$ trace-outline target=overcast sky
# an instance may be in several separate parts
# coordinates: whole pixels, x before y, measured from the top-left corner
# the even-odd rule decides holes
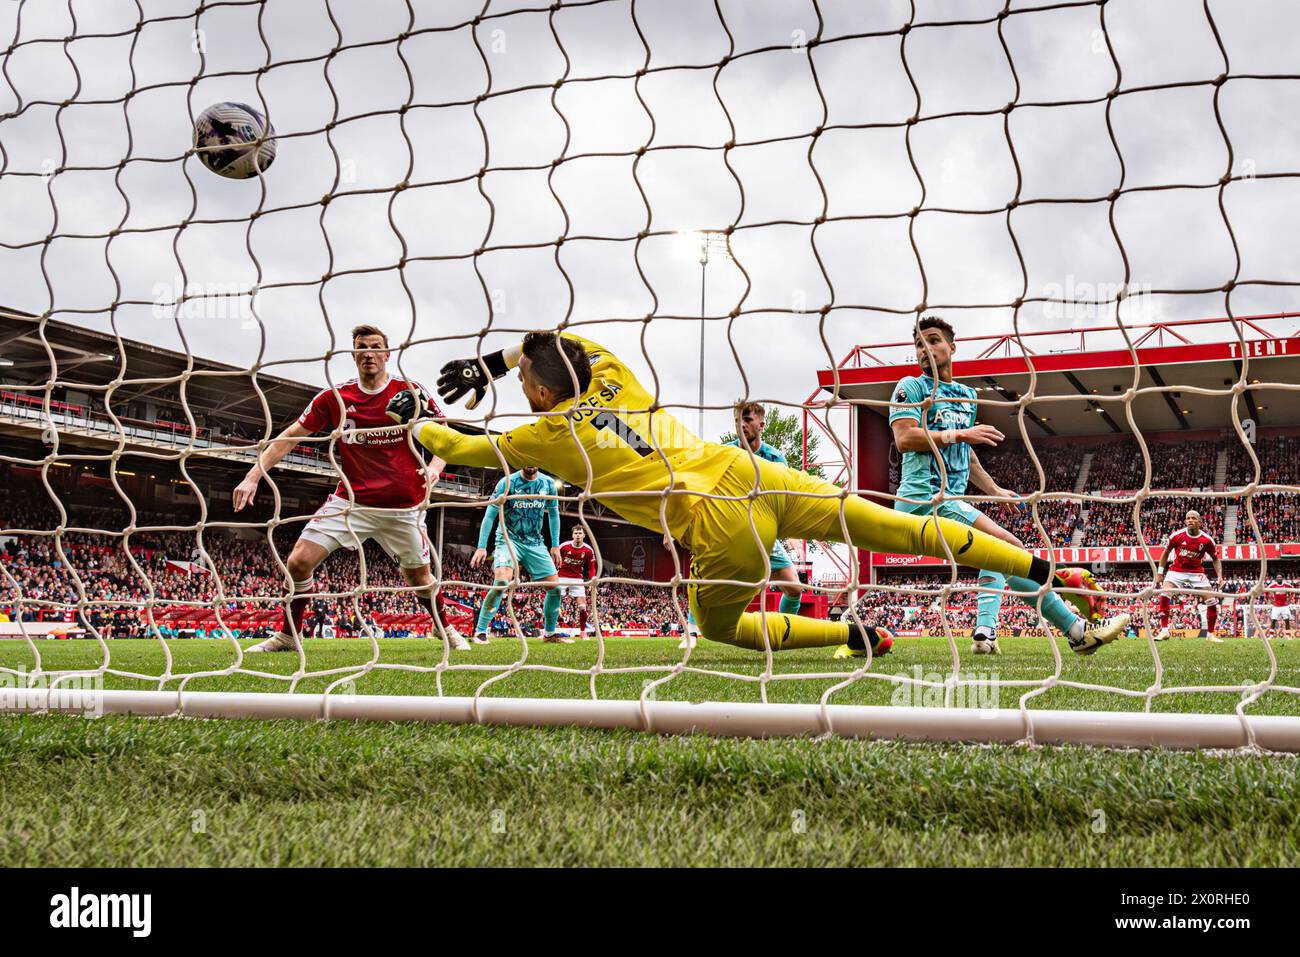
[[[1300,9],[1286,2],[1210,2],[1227,62],[1199,0],[1120,0],[1087,6],[1012,14],[999,24],[922,26],[901,37],[907,2],[821,2],[822,40],[810,53],[802,44],[819,30],[813,3],[722,0],[719,13],[703,0],[637,0],[620,0],[532,13],[521,3],[491,3],[478,27],[466,25],[482,4],[447,2],[406,2],[281,0],[217,5],[195,18],[193,2],[38,1],[0,5],[0,45],[15,41],[0,83],[0,304],[105,329],[113,302],[121,335],[183,349],[172,311],[152,305],[180,275],[216,291],[259,283],[258,324],[218,308],[180,322],[193,353],[242,365],[261,359],[276,373],[324,383],[323,353],[360,320],[380,324],[395,338],[440,339],[408,350],[401,367],[429,383],[445,359],[503,344],[520,329],[613,319],[634,321],[579,329],[622,353],[664,403],[696,403],[701,272],[696,251],[674,231],[734,227],[733,261],[708,266],[706,403],[726,404],[743,395],[800,404],[815,387],[815,374],[856,344],[907,339],[922,298],[949,314],[963,337],[1012,329],[1011,300],[1101,284],[1107,299],[1121,286],[1172,290],[1218,288],[1238,271],[1217,188],[1179,188],[1103,199],[1120,186],[1215,186],[1221,177],[1300,172],[1300,81],[1234,78],[1219,89],[1220,130],[1209,80],[1219,75],[1300,73]],[[1240,251],[1240,279],[1297,282],[1300,185],[1292,178],[1233,181],[1222,197]],[[187,157],[193,115],[224,99],[264,108],[280,136],[276,161],[261,180],[226,181]],[[1221,293],[1155,296],[1125,305],[1127,321],[1225,314]],[[1115,322],[1113,305],[1063,312],[1034,302],[1019,310],[1021,330]],[[1238,315],[1294,308],[1290,285],[1238,285],[1229,305]],[[995,17],[1001,2],[916,2],[914,23]],[[1106,103],[1036,106],[1164,83],[1201,84],[1117,96],[1109,113],[1120,156],[1108,136]],[[525,407],[513,382],[501,391],[500,412]],[[717,67],[732,41],[736,52],[779,47]],[[729,429],[730,413],[712,412],[705,433]],[[1005,207],[1018,198],[1092,200]],[[329,366],[336,382],[350,375],[346,354]]]

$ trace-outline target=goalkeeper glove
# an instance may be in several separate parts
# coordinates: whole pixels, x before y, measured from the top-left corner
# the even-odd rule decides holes
[[[404,389],[389,400],[385,411],[387,416],[398,424],[405,424],[413,420],[426,417],[429,411],[424,401],[423,397],[409,389]]]
[[[453,360],[443,365],[437,384],[439,396],[449,403],[454,403],[471,391],[473,395],[465,406],[472,410],[482,401],[490,381],[503,377],[509,371],[503,352],[498,352],[483,356],[481,361],[477,358]]]

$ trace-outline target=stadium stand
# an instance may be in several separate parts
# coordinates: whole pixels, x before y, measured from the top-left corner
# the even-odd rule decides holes
[[[193,429],[174,386],[115,395],[112,413],[126,428],[129,451],[119,462],[115,479],[136,507],[131,543],[134,560],[155,587],[154,621],[163,634],[212,635],[217,621],[210,605],[215,593],[211,577],[186,573],[183,564],[197,557],[195,531],[151,531],[148,526],[205,526],[203,543],[232,600],[222,614],[229,627],[247,637],[262,636],[279,622],[284,580],[263,538],[242,539],[223,524],[262,523],[272,516],[268,495],[251,514],[236,516],[229,509],[230,490],[249,459],[228,450],[249,446],[263,431],[260,410],[247,400],[224,366],[201,359],[198,368],[225,377],[192,379],[188,403]],[[51,531],[63,524],[63,555],[56,553],[52,536],[6,535],[0,542],[0,561],[9,577],[0,577],[0,613],[17,615],[15,582],[26,597],[22,617],[71,620],[76,613],[47,605],[76,603],[75,571],[87,591],[89,624],[112,637],[146,636],[147,615],[107,603],[147,600],[149,589],[121,550],[121,535],[130,518],[102,460],[40,469],[49,448],[38,441],[46,400],[15,376],[0,392],[0,421],[28,466],[6,462],[0,475],[0,528]],[[1024,505],[984,503],[987,512],[1031,548],[1138,546],[1132,497],[1146,482],[1143,452],[1131,435],[1117,434],[1078,441],[1063,437],[1035,439],[1034,451],[1043,476],[1023,443],[1015,439],[978,451],[983,465],[1002,485],[1019,493],[1085,493],[1090,501],[1040,499],[1036,510],[1047,540]],[[1253,498],[1258,539],[1239,500],[1224,493],[1255,480],[1254,464],[1234,431],[1222,430],[1213,438],[1146,432],[1152,491],[1194,490],[1197,496],[1150,495],[1139,503],[1144,538],[1157,545],[1182,524],[1185,509],[1196,506],[1219,541],[1261,544],[1300,542],[1300,503],[1292,492],[1260,492]],[[367,552],[367,587],[355,606],[351,594],[361,581],[355,554],[339,553],[317,575],[321,588],[344,596],[314,601],[306,627],[315,634],[361,635],[368,629],[393,636],[426,634],[431,622],[418,612],[391,563],[373,548]],[[473,613],[490,572],[467,567],[485,492],[496,482],[494,470],[456,470],[443,476],[444,503],[459,495],[457,509],[443,509],[443,578],[446,595]],[[664,587],[602,581],[599,612],[604,630],[646,633],[676,632],[681,610]],[[104,451],[99,433],[116,429],[98,392],[58,388],[49,397],[49,414],[65,429],[64,450]],[[280,483],[284,516],[310,514],[336,481],[321,442],[297,446]],[[931,598],[879,593],[861,605],[880,624],[942,627]],[[1263,428],[1254,446],[1262,483],[1285,484],[1300,453],[1300,436]],[[164,378],[180,370],[184,357],[124,340],[128,364],[138,376]],[[290,421],[317,387],[278,378],[268,400],[274,423]],[[40,379],[44,349],[34,337],[35,319],[11,317],[12,353]],[[111,339],[51,321],[43,334],[62,349],[107,347]],[[180,473],[158,460],[190,444],[211,451],[191,456],[186,469],[205,496],[205,511]],[[512,605],[522,626],[530,630],[540,617],[541,591],[521,588]],[[999,626],[1012,631],[1034,627],[1034,613],[1008,601]],[[961,629],[975,596],[958,594],[951,601],[950,625]],[[300,525],[292,519],[275,532],[280,555],[286,555]],[[1111,570],[1106,584],[1134,575],[1135,591],[1145,586],[1149,568]],[[574,625],[578,606],[566,598],[561,627]],[[504,605],[491,626],[500,634],[512,628]],[[895,585],[904,571],[881,569],[878,581]],[[919,581],[942,584],[943,572],[917,572]],[[641,577],[611,563],[605,575]],[[1255,576],[1229,568],[1245,589]],[[47,483],[67,513],[62,517],[46,489]],[[1111,495],[1131,501],[1098,501]]]
[[[109,637],[144,637],[150,632],[144,613],[97,603],[147,600],[148,589],[121,552],[120,538],[109,533],[126,527],[126,507],[101,502],[70,507],[66,528],[103,529],[106,533],[66,532],[63,537],[66,563],[47,536],[12,536],[0,544],[0,561],[21,585],[28,602],[24,618],[73,621],[71,611],[40,608],[40,602],[74,603],[78,597],[71,573],[79,574],[91,603],[89,623]],[[132,553],[157,590],[155,620],[162,634],[214,635],[216,615],[193,605],[214,599],[212,579],[169,568],[167,559],[190,559],[197,544],[193,532],[133,532]],[[241,540],[212,527],[203,539],[229,594],[241,597],[227,605],[226,624],[243,637],[263,636],[278,623],[283,583],[264,540]],[[367,552],[368,590],[360,600],[360,616],[348,596],[314,601],[307,627],[312,634],[324,634],[328,624],[339,637],[362,635],[368,626],[390,637],[427,634],[430,622],[402,592],[399,573],[373,546]],[[1082,544],[1093,546],[1137,545],[1132,503],[1092,503],[1084,514],[1075,502],[1043,500],[1037,509],[1053,546],[1068,545],[1077,528],[1083,528]],[[599,589],[602,628],[649,633],[676,633],[680,620],[669,591],[662,587],[603,582]],[[1251,462],[1232,437],[1219,442],[1199,441],[1179,446],[1151,443],[1153,487],[1180,488],[1178,448],[1187,450],[1186,477],[1204,488],[1212,485],[1214,462],[1226,447],[1231,486],[1239,484]],[[1146,541],[1156,545],[1181,526],[1187,507],[1203,512],[1208,532],[1221,538],[1226,497],[1150,497],[1139,505]],[[10,481],[0,493],[0,527],[49,531],[59,525],[59,514],[39,484]],[[1126,439],[1088,447],[1093,456],[1088,485],[1093,494],[1120,491],[1135,478],[1133,459],[1142,460],[1134,442]],[[1294,493],[1258,493],[1253,509],[1265,542],[1300,542],[1300,503]],[[1007,486],[1024,493],[1040,487],[1037,470],[1018,442],[982,455],[986,468]],[[942,627],[937,607],[908,616],[903,599],[877,592],[858,606],[871,620],[889,627]],[[1045,445],[1038,453],[1049,491],[1073,490],[1086,447]],[[1282,435],[1261,438],[1255,447],[1264,481],[1277,480],[1288,458],[1300,451],[1300,437]],[[333,556],[318,577],[323,591],[347,593],[358,587],[359,567],[354,553]],[[994,517],[1029,545],[1043,545],[1028,508],[993,506]],[[489,585],[487,569],[473,570],[458,551],[448,548],[443,555],[443,579]],[[522,627],[529,630],[540,619],[541,591],[521,588],[513,605]],[[939,589],[948,582],[943,572],[881,574],[880,583]],[[186,510],[137,512],[136,526],[189,524],[195,519]],[[973,622],[974,593],[958,593],[952,599],[949,621],[952,628],[969,628]],[[1013,633],[1035,626],[1031,611],[1009,601],[1003,609],[999,627]],[[1104,580],[1114,590],[1146,588],[1149,572],[1113,570]],[[446,597],[475,610],[482,592],[465,585],[447,585]],[[0,583],[0,612],[16,615],[14,590],[7,579]],[[562,628],[576,626],[578,605],[566,598],[561,617]],[[509,633],[511,626],[504,604],[491,625],[498,634]],[[1244,507],[1238,519],[1237,541],[1253,541]],[[1234,573],[1229,578],[1243,591],[1253,586],[1255,575]],[[449,543],[468,553],[469,535]],[[282,554],[287,553],[291,529],[285,527]],[[1195,608],[1174,610],[1190,622]]]
[[[140,611],[115,608],[103,603],[148,600],[148,586],[128,563],[116,536],[68,532],[63,535],[64,555],[57,554],[51,537],[15,535],[0,544],[0,562],[22,585],[27,620],[75,620],[72,611],[42,607],[40,603],[75,603],[79,598],[73,574],[79,577],[91,604],[89,623],[117,638],[148,636],[147,616]],[[191,532],[145,532],[132,534],[132,555],[156,590],[155,621],[165,636],[181,633],[213,638],[218,627],[214,611],[194,604],[212,602],[217,597],[212,576],[191,573],[168,564],[168,559],[190,561],[197,541]],[[284,593],[284,583],[264,539],[243,540],[210,529],[203,542],[228,595],[240,596],[224,606],[223,618],[239,638],[261,635],[280,621],[278,600]],[[430,622],[403,587],[399,571],[372,542],[366,547],[367,589],[359,600],[360,615],[349,596],[314,601],[307,626],[309,633],[320,634],[330,624],[338,637],[356,637],[370,626],[389,638],[428,634]],[[610,630],[673,633],[679,618],[668,589],[617,582],[600,582],[600,627]],[[52,504],[40,504],[41,489],[32,488],[19,495],[8,489],[0,491],[0,527],[40,530],[55,528],[60,517]],[[356,590],[361,576],[356,553],[340,550],[317,573],[321,591],[340,594]],[[490,569],[471,569],[467,559],[448,548],[443,557],[443,580],[490,585]],[[109,507],[74,510],[69,526],[79,523],[110,530],[123,528],[125,512]],[[516,593],[514,610],[525,629],[541,619],[541,591],[525,587]],[[483,593],[467,585],[448,585],[444,595],[474,611]],[[15,615],[17,593],[7,579],[0,583],[0,611]],[[177,516],[165,513],[138,513],[137,524],[175,524]],[[562,627],[577,626],[577,600],[567,599],[561,613]],[[501,635],[513,630],[503,605],[492,625]],[[461,551],[468,550],[468,543],[454,543]]]
[[[944,617],[940,599],[944,589],[948,589],[947,624],[955,632],[967,632],[974,627],[976,610],[976,576],[963,574],[954,582],[946,570],[914,571],[883,574],[877,584],[908,590],[907,594],[892,592],[869,592],[857,603],[856,610],[864,619],[900,631],[920,631],[943,635]],[[1152,586],[1152,575],[1146,566],[1108,569],[1102,577],[1107,592],[1134,595]],[[1000,632],[1012,635],[1037,633],[1037,616],[1032,609],[1015,602],[1006,602],[998,619]],[[1241,595],[1243,604],[1251,591],[1261,587],[1258,563],[1236,563],[1250,569],[1235,571],[1225,568],[1224,591]],[[1201,627],[1197,605],[1191,598],[1173,604],[1171,624],[1172,628],[1197,629]],[[1300,579],[1300,564],[1294,561],[1270,562],[1267,584],[1278,577],[1293,585]],[[1109,606],[1137,613],[1141,610],[1141,602],[1110,598]],[[1253,603],[1262,607],[1270,601],[1268,593],[1258,593]],[[1152,600],[1148,609],[1153,611],[1156,603]]]

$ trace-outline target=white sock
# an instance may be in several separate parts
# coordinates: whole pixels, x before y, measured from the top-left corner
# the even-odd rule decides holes
[[[1082,618],[1078,618],[1071,626],[1067,634],[1071,638],[1077,640],[1083,637],[1086,627],[1085,622]]]

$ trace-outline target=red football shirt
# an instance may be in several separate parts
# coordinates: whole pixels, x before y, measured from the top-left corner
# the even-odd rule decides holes
[[[1272,593],[1274,607],[1287,607],[1289,604],[1289,593],[1281,590],[1274,590]],[[1286,587],[1284,582],[1279,581],[1275,581],[1270,583],[1269,587],[1273,589],[1280,589]]]
[[[374,393],[365,391],[356,379],[337,386],[337,390],[326,389],[317,394],[298,419],[299,423],[314,433],[328,432],[338,427],[341,403],[344,420],[342,429],[382,428],[378,432],[344,435],[337,441],[336,452],[342,471],[351,485],[357,504],[385,508],[412,507],[422,503],[425,494],[424,463],[413,452],[404,427],[396,426],[385,413],[389,400],[409,387],[407,381],[391,378],[384,387]],[[412,382],[434,416],[442,414],[422,386]],[[345,486],[341,480],[334,494],[347,498]]]
[[[559,577],[574,579],[589,579],[594,576],[595,564],[595,555],[594,550],[590,545],[584,544],[576,547],[571,540],[560,545],[560,553],[561,563],[558,573]]]
[[[1216,543],[1210,535],[1203,530],[1193,537],[1185,528],[1171,534],[1166,545],[1166,551],[1173,550],[1172,570],[1181,573],[1203,573],[1203,563],[1206,558],[1214,558],[1217,553]]]

